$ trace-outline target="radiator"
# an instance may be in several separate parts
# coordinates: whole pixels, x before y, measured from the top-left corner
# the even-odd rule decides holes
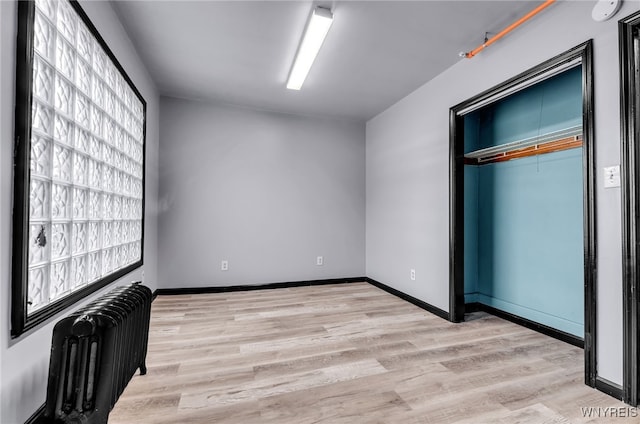
[[[141,376],[146,373],[146,358],[152,293],[148,287],[135,283],[128,286],[118,287],[60,321],[54,327],[52,341],[45,414],[45,421],[55,423],[107,423],[109,413],[139,367]]]

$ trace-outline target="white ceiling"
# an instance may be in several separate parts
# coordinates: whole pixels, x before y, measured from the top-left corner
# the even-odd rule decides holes
[[[362,120],[371,118],[460,60],[458,52],[471,50],[482,42],[485,31],[497,32],[536,6],[540,1],[337,1],[329,3],[301,1],[121,1],[113,2],[125,28],[163,95],[229,103],[281,112],[338,116]],[[315,5],[330,7],[334,14],[334,23],[301,91],[286,90],[286,80],[308,16]],[[553,8],[542,13],[553,13]],[[491,48],[500,48],[498,42]]]

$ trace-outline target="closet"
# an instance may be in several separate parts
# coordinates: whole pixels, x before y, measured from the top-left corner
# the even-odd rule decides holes
[[[479,303],[580,338],[584,335],[584,298],[583,153],[582,66],[578,65],[464,115],[464,299],[466,304]]]

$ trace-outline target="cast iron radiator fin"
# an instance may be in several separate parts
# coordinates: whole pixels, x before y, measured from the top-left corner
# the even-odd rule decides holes
[[[45,421],[51,423],[69,423],[106,424],[111,410],[138,368],[143,376],[146,372],[146,358],[152,294],[150,289],[138,283],[127,286],[118,287],[56,323],[53,332],[45,413]]]

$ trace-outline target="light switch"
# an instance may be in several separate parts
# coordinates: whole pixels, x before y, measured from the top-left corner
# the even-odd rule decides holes
[[[604,167],[604,188],[609,188],[620,187],[620,165],[608,167]]]

